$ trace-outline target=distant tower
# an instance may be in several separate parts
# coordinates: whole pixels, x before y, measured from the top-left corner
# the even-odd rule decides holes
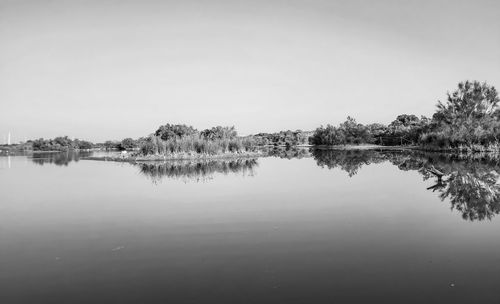
[[[8,134],[7,145],[10,145],[11,143],[11,133],[9,132]]]

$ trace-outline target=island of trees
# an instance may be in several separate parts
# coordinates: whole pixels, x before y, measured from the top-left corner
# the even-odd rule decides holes
[[[26,150],[43,151],[55,151],[78,150],[87,150],[91,149],[95,146],[92,142],[84,140],[75,139],[71,139],[67,136],[61,136],[53,139],[44,139],[42,138],[28,141],[28,142],[23,144],[22,148]]]
[[[431,118],[409,114],[400,115],[388,125],[377,123],[363,125],[351,117],[337,126],[330,125],[322,126],[311,132],[299,130],[294,131],[288,130],[275,133],[263,133],[247,136],[238,136],[236,129],[231,127],[218,126],[199,131],[191,126],[180,124],[166,124],[161,126],[151,135],[137,139],[127,138],[120,141],[108,141],[98,144],[83,140],[71,139],[66,136],[52,139],[38,139],[29,141],[19,146],[20,149],[39,151],[60,151],[76,149],[136,150],[135,155],[150,156],[212,156],[234,154],[238,155],[255,153],[261,146],[280,146],[289,147],[307,145],[328,147],[367,144],[382,146],[408,146],[424,150],[463,152],[500,152],[500,111],[498,105],[500,100],[496,89],[488,84],[475,81],[466,81],[458,84],[458,88],[448,93],[446,102],[438,102],[436,111]]]
[[[198,155],[208,155],[212,156],[233,153],[237,154],[255,152],[255,145],[252,137],[238,137],[234,127],[223,127],[219,126],[199,131],[190,126],[166,124],[160,127],[152,134],[140,143],[139,150],[142,155],[152,155],[175,156],[180,157]]]

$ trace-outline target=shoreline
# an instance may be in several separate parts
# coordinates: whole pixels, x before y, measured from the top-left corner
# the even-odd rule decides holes
[[[213,155],[192,153],[183,153],[168,155],[146,155],[148,156],[130,154],[118,155],[87,156],[80,159],[84,160],[107,161],[118,162],[139,163],[158,162],[181,161],[200,161],[223,160],[230,160],[254,158],[269,157],[269,152],[263,151],[236,153],[226,153]],[[472,151],[468,152],[445,149],[441,150],[431,149],[427,147],[415,146],[386,146],[366,144],[360,145],[341,145],[329,146],[325,145],[311,146],[293,146],[290,148],[326,150],[337,151],[396,151],[416,151],[429,153],[458,155],[456,156],[465,155],[488,154],[499,153],[495,151],[491,152],[485,151]],[[57,151],[52,152],[56,153]]]
[[[321,145],[319,146],[312,146],[313,149],[326,150],[335,150],[339,151],[352,150],[366,150],[389,151],[415,151],[435,153],[450,154],[454,154],[458,155],[463,154],[478,154],[482,153],[499,154],[500,150],[484,148],[483,150],[479,149],[471,150],[455,148],[437,148],[425,146],[392,146],[370,145],[339,145],[333,146]]]
[[[336,150],[340,151],[349,150],[380,150],[378,151],[387,150],[395,151],[398,150],[419,150],[422,148],[418,146],[390,146],[372,145],[368,145],[364,144],[366,145],[338,145],[332,146],[324,145],[312,146],[311,148],[315,149],[324,150]]]
[[[201,154],[195,155],[184,154],[176,155],[161,155],[139,156],[130,155],[122,156],[94,156],[84,157],[81,159],[88,160],[103,161],[126,162],[130,163],[145,162],[154,162],[177,161],[199,161],[222,160],[242,159],[249,158],[257,158],[266,156],[266,154],[261,152],[255,152],[251,153],[230,153],[214,155],[205,155]]]

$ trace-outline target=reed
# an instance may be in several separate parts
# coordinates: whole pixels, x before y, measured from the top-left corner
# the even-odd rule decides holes
[[[163,155],[168,156],[180,154],[189,154],[216,155],[230,153],[238,153],[255,151],[255,146],[251,138],[243,138],[237,137],[233,138],[213,139],[208,139],[197,134],[187,136],[165,140],[161,139],[159,136],[151,135],[140,147],[140,151],[142,155]]]

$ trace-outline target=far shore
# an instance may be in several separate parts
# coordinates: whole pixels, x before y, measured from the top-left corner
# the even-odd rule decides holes
[[[98,148],[86,149],[77,149],[57,150],[41,150],[23,149],[19,149],[14,145],[10,145],[12,146],[8,146],[0,147],[0,152],[13,153],[30,153],[34,154],[49,153],[56,153],[77,152],[89,152],[102,150]]]

